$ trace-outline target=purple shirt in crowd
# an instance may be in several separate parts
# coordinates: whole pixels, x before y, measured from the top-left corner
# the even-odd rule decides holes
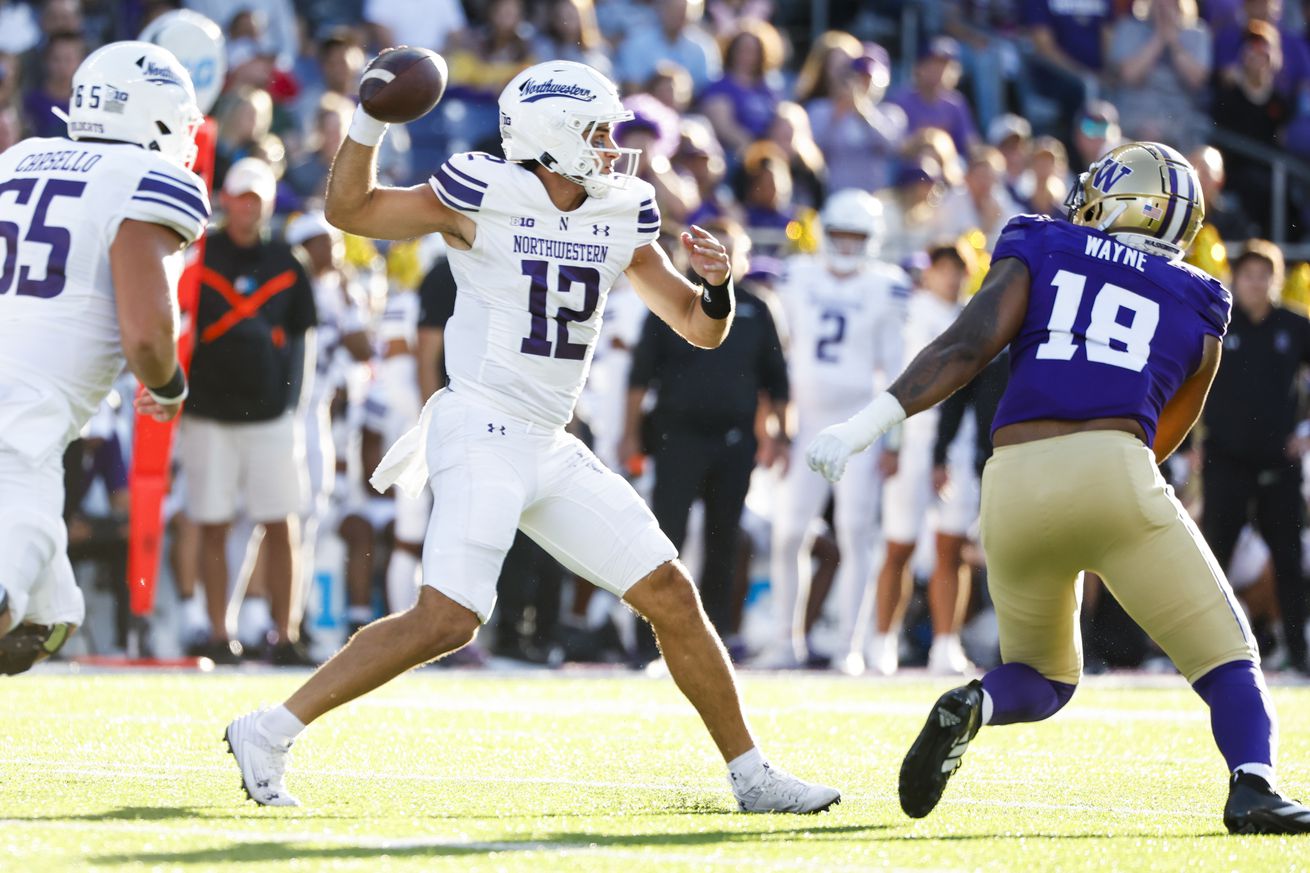
[[[1277,86],[1287,94],[1294,94],[1310,76],[1310,46],[1302,35],[1281,26],[1277,28],[1280,36],[1283,64],[1276,78]],[[1217,30],[1214,40],[1213,68],[1218,71],[1239,64],[1246,23],[1244,19]]]
[[[1111,18],[1111,0],[1024,0],[1023,21],[1029,26],[1043,25],[1051,29],[1056,43],[1070,57],[1092,70],[1099,71],[1103,66],[1101,31]]]
[[[1029,303],[1022,327],[1010,345],[1011,377],[993,422],[993,431],[1010,424],[1037,419],[1080,421],[1108,417],[1133,418],[1140,423],[1152,444],[1162,408],[1200,364],[1206,335],[1223,337],[1230,317],[1232,298],[1220,282],[1191,266],[1131,248],[1095,229],[1041,216],[1024,215],[1012,219],[1003,231],[992,257],[993,265],[1005,258],[1018,258],[1027,266],[1030,277]],[[1172,205],[1161,220],[1167,228],[1174,218]]]
[[[936,99],[929,101],[912,88],[903,88],[888,98],[888,102],[900,107],[905,113],[909,134],[930,126],[946,130],[951,136],[960,154],[965,155],[972,144],[977,141],[978,135],[971,111],[963,96],[956,90],[942,92]]]
[[[764,83],[752,86],[743,85],[730,76],[725,75],[708,86],[701,95],[701,102],[714,97],[726,97],[733,107],[735,121],[757,138],[764,137],[775,115],[779,99],[778,93]]]

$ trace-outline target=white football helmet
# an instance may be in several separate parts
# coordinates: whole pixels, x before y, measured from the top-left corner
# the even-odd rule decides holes
[[[822,248],[825,259],[832,270],[838,273],[849,273],[857,271],[865,261],[876,256],[885,232],[885,225],[881,203],[869,193],[860,189],[848,188],[835,193],[827,200],[819,216],[823,234]],[[833,231],[864,235],[865,239],[862,247],[850,245],[848,241],[836,241],[830,235]]]
[[[151,20],[139,36],[140,40],[161,46],[173,53],[190,74],[195,91],[199,108],[206,113],[212,109],[222,90],[227,70],[227,54],[222,30],[216,23],[199,13],[189,9],[176,9]]]
[[[177,165],[190,169],[196,156],[195,132],[203,121],[190,76],[174,55],[162,47],[145,42],[124,41],[109,44],[95,51],[82,62],[72,78],[73,92],[66,118],[70,139],[99,139],[133,143],[160,154]]]
[[[612,189],[626,187],[636,166],[639,149],[599,149],[591,144],[597,126],[631,120],[634,114],[622,105],[616,86],[600,72],[584,64],[568,61],[553,61],[535,65],[521,72],[506,86],[499,99],[500,129],[505,157],[509,160],[536,160],[549,170],[583,186],[590,196],[603,197]],[[619,154],[611,173],[606,173],[603,155]]]

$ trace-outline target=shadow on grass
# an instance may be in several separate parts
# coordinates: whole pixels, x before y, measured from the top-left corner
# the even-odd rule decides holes
[[[105,855],[87,859],[93,864],[123,864],[128,863],[172,865],[300,860],[373,858],[384,855],[391,859],[470,856],[512,852],[576,852],[608,849],[699,848],[746,842],[757,844],[796,839],[806,842],[837,841],[846,842],[877,839],[877,832],[887,829],[887,824],[796,827],[766,831],[714,830],[683,833],[602,834],[580,831],[549,832],[539,836],[478,841],[415,837],[390,839],[362,838],[324,834],[322,841],[331,845],[315,845],[318,840],[293,834],[285,841],[268,840],[237,843],[202,849]]]

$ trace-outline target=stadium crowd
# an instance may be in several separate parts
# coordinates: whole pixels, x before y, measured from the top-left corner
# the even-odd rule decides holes
[[[452,152],[500,150],[495,98],[515,73],[543,59],[581,60],[616,79],[634,116],[615,133],[620,145],[643,150],[637,173],[655,187],[667,250],[688,224],[707,226],[732,248],[743,308],[730,346],[686,360],[663,353],[658,328],[629,288],[614,288],[574,429],[641,489],[704,585],[706,603],[734,658],[772,667],[821,666],[886,674],[911,663],[954,674],[998,660],[977,533],[978,481],[1004,361],[934,417],[917,417],[884,452],[850,508],[826,504],[812,521],[787,501],[811,499],[787,480],[812,475],[792,447],[798,408],[832,386],[806,381],[805,357],[822,359],[844,342],[877,342],[880,385],[957,313],[986,270],[989,251],[1009,218],[1027,212],[1058,216],[1078,172],[1124,139],[1160,140],[1190,155],[1205,188],[1207,221],[1187,259],[1233,285],[1236,335],[1270,354],[1225,365],[1201,430],[1165,471],[1225,561],[1273,666],[1306,670],[1303,459],[1310,457],[1310,421],[1301,402],[1310,355],[1310,266],[1283,257],[1307,241],[1302,159],[1310,158],[1310,41],[1304,7],[1272,0],[874,0],[819,5],[800,0],[257,0],[0,0],[0,152],[26,136],[62,136],[73,71],[89,51],[110,40],[133,38],[153,17],[185,6],[223,26],[228,76],[216,107],[215,222],[205,260],[216,275],[258,242],[304,286],[305,303],[245,312],[277,366],[255,367],[249,348],[212,336],[231,300],[206,315],[205,296],[222,293],[208,278],[202,292],[199,345],[168,511],[167,567],[153,644],[232,663],[248,657],[299,665],[321,661],[356,627],[414,602],[427,503],[373,492],[365,481],[387,446],[416,420],[420,403],[445,384],[440,353],[456,290],[438,237],[388,245],[341,234],[321,216],[328,169],[350,121],[364,64],[383,47],[404,43],[442,52],[451,84],[437,110],[388,135],[379,170],[386,184],[419,185]],[[505,564],[494,631],[448,660],[483,663],[489,654],[540,663],[583,660],[648,663],[656,654],[615,598],[578,582],[522,535]],[[100,652],[127,644],[123,582],[133,383],[128,377],[67,456],[69,543],[84,589],[105,592],[83,638]],[[832,257],[841,201],[865,203],[890,299],[878,338],[847,337],[840,317],[816,337],[802,329],[800,277]],[[246,505],[215,509],[202,481],[246,448],[202,438],[197,421],[285,420],[289,458]],[[1089,668],[1167,664],[1089,575],[1083,616]],[[250,403],[234,406],[205,402],[205,382],[240,381]],[[258,199],[254,225],[234,213],[248,194]],[[253,519],[254,502],[288,507]],[[851,556],[870,547],[850,582]],[[310,366],[287,364],[308,345]],[[798,604],[796,626],[776,615]],[[813,24],[821,6],[831,30]]]

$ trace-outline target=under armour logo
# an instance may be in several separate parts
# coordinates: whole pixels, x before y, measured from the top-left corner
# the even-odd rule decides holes
[[[951,727],[959,725],[961,721],[959,717],[948,711],[943,709],[938,711],[938,716],[939,724],[943,727]]]
[[[611,226],[607,225],[593,224],[593,235],[609,237],[611,230]]]
[[[488,433],[496,433],[498,428],[500,434],[503,435],[506,433],[506,429],[503,425],[498,427],[492,423],[488,423]]]

